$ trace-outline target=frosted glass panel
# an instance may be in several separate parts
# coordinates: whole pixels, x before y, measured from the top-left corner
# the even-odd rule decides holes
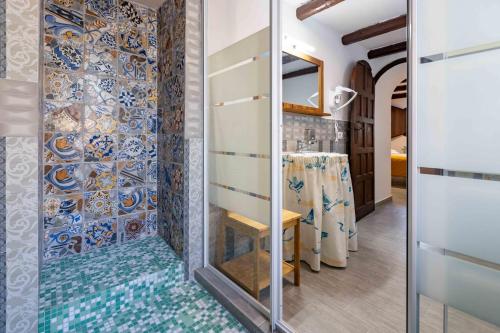
[[[500,11],[500,1],[496,0],[479,0],[475,1],[467,0],[418,0],[418,42],[419,48],[418,53],[419,57],[455,50],[492,42],[500,40],[500,20],[498,19]]]
[[[499,244],[500,226],[500,206],[499,202],[500,194],[500,182],[494,181],[425,175],[419,174],[418,179],[419,196],[418,201],[418,240],[440,248],[451,250],[484,260],[500,264],[500,248]]]
[[[493,173],[500,173],[500,154],[494,152],[498,151],[498,145],[497,134],[500,121],[500,94],[498,93],[500,85],[500,50],[497,50],[419,65],[418,100],[418,148],[419,166],[433,167],[454,170]]]
[[[460,260],[449,256],[445,256],[426,249],[419,248],[418,253],[417,288],[418,292],[442,303],[446,304],[494,324],[500,325],[500,271]]]

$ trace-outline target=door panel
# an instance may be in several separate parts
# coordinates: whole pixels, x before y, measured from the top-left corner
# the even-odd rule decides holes
[[[351,81],[351,88],[358,92],[351,111],[351,141],[349,154],[350,158],[351,175],[353,180],[353,188],[355,200],[356,218],[358,220],[362,218],[374,210],[374,171],[373,167],[374,163],[374,133],[373,129],[374,125],[374,85],[372,73],[370,65],[365,61],[359,61],[355,66],[352,72]]]

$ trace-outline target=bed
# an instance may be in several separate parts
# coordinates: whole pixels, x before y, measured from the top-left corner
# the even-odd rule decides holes
[[[406,187],[407,159],[407,154],[397,152],[392,150],[391,155],[391,166],[392,186],[397,187]]]

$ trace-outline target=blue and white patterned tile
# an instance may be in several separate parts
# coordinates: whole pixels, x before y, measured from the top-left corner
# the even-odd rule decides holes
[[[82,176],[80,166],[80,164],[59,164],[57,165],[46,165],[44,168],[44,193],[47,195],[60,195],[78,192],[82,191]]]
[[[134,135],[143,134],[145,130],[145,109],[139,108],[131,108],[119,107],[119,132],[122,134]]]
[[[87,133],[84,138],[84,157],[85,161],[90,162],[105,162],[114,161],[116,154],[116,136],[112,135],[96,133]]]
[[[153,160],[156,159],[157,159],[157,136],[155,135],[147,135],[146,140],[146,147],[148,155],[148,158]]]
[[[117,40],[117,26],[115,22],[105,20],[105,19],[98,17],[86,15],[85,18],[85,38],[86,48],[96,46],[100,46],[105,47],[112,50],[117,48],[118,45]]]
[[[116,215],[117,211],[117,195],[116,191],[99,191],[95,192],[84,192],[84,215],[85,219],[99,219],[105,217],[112,217]]]
[[[83,156],[83,147],[80,133],[76,132],[66,134],[60,133],[44,133],[44,162],[48,164],[57,163],[68,163],[81,161]]]
[[[150,210],[156,210],[157,206],[157,188],[155,187],[148,187],[147,190],[147,209]]]
[[[132,2],[121,0],[118,6],[118,20],[127,22],[140,29],[146,29],[148,20],[147,19],[149,13],[148,8]]]
[[[94,191],[111,190],[115,188],[117,184],[117,178],[116,165],[113,163],[85,163],[82,168],[84,189],[86,191]]]
[[[43,209],[43,213],[44,229],[75,225],[83,222],[83,198],[82,194],[70,194],[72,195],[60,196],[49,196],[44,198]]]
[[[51,100],[63,102],[82,102],[84,94],[83,89],[84,79],[75,75],[54,70],[46,69],[44,81],[44,98]]]
[[[118,235],[117,237],[118,231],[117,219],[113,218],[109,219],[104,219],[97,221],[91,221],[85,225],[84,234],[84,250],[87,251],[108,246],[113,245],[117,243]]]
[[[120,52],[118,63],[118,73],[121,78],[127,80],[137,80],[142,81],[146,80],[147,76],[147,61],[144,57],[133,54],[126,53]]]
[[[142,56],[147,58],[147,45],[148,41],[146,32],[127,22],[120,22],[118,25],[118,41],[119,49],[122,51]]]
[[[117,113],[115,107],[111,106],[101,105],[94,106],[90,105],[85,105],[85,131],[89,133],[114,134],[117,128]]]
[[[50,12],[57,13],[61,15],[66,19],[70,13],[77,14],[83,14],[84,10],[84,1],[82,0],[65,1],[51,0],[45,0],[45,9]],[[71,19],[70,22],[79,22],[75,19]]]
[[[118,99],[121,106],[128,108],[133,107],[143,108],[147,107],[148,103],[148,89],[146,84],[141,82],[133,81],[129,81],[121,80],[119,86]]]
[[[146,143],[146,137],[143,135],[127,136],[129,135],[119,135],[119,147],[118,160],[145,160],[147,156]]]
[[[45,235],[44,259],[58,259],[69,255],[81,253],[82,249],[82,242],[83,238],[82,233],[82,226],[79,224],[66,227],[57,228],[46,230]]]
[[[76,72],[82,68],[83,60],[83,43],[65,39],[59,39],[52,36],[45,36],[44,41],[44,54],[45,66],[61,70]]]
[[[116,18],[117,10],[117,4],[116,0],[85,0],[86,13],[91,15],[104,18],[108,20],[112,20]]]
[[[57,102],[46,100],[44,103],[44,130],[48,132],[61,132],[65,133],[74,132],[80,132],[82,128],[83,110],[83,105],[66,102]]]
[[[83,28],[83,5],[81,1],[62,2],[50,1],[45,1],[44,26],[44,31],[46,35],[50,35],[59,38],[70,40],[77,42],[83,42],[84,29]]]
[[[158,173],[157,168],[158,170],[158,165],[156,160],[151,160],[147,161],[147,171],[146,178],[148,183],[152,184],[156,184],[158,180],[157,173]]]
[[[100,105],[102,104],[112,106],[116,104],[117,80],[113,77],[99,76],[86,74],[85,79],[85,100],[87,104],[92,105]]]
[[[157,215],[156,211],[149,211],[147,215],[146,223],[145,228],[146,226],[146,233],[149,235],[155,235],[157,232]]]
[[[144,186],[146,179],[146,169],[145,162],[141,161],[118,161],[118,183],[119,187],[129,187]]]
[[[92,73],[113,76],[117,74],[117,58],[118,52],[114,49],[107,46],[97,45],[88,45],[85,51],[85,58],[84,67],[87,73]]]
[[[144,188],[124,188],[119,190],[118,197],[118,211],[119,215],[126,215],[140,212],[145,210],[146,204],[146,194]]]

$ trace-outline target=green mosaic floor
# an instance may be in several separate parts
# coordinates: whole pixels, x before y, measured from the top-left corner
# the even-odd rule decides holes
[[[182,263],[160,237],[153,237],[132,242],[120,247],[110,247],[81,256],[70,257],[46,264],[42,270],[40,293],[39,332],[245,332],[244,328],[212,297],[195,282],[183,282],[183,267]]]

